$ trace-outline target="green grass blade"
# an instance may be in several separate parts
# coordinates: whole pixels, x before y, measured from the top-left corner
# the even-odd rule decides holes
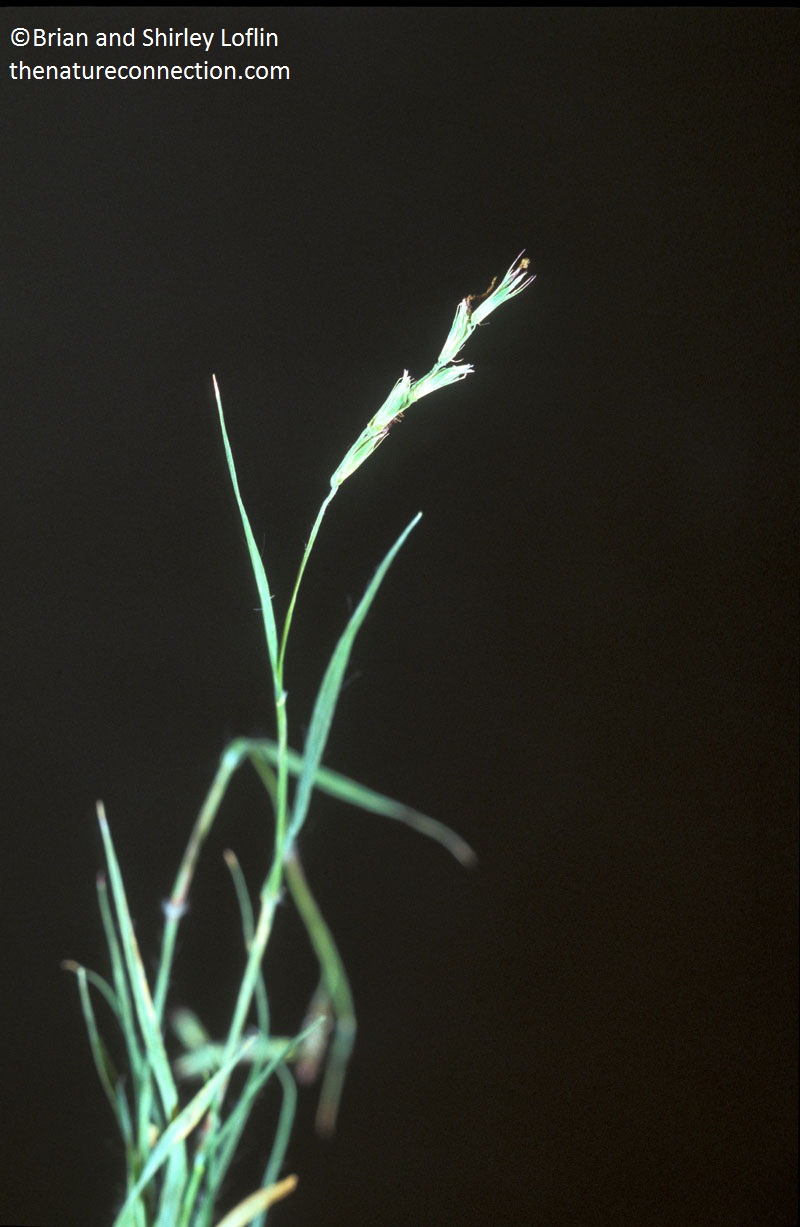
[[[187,908],[189,893],[200,854],[226,793],[231,778],[246,757],[247,745],[242,738],[228,744],[221,757],[218,768],[194,825],[168,902],[164,908],[166,918],[154,998],[156,1015],[160,1025],[163,1018],[176,947],[178,928]]]
[[[274,679],[278,677],[278,637],[270,589],[264,565],[257,547],[248,516],[241,495],[231,448],[225,424],[218,384],[214,375],[213,382],[227,464],[245,534],[251,565],[256,581],[269,656]]]
[[[98,903],[112,967],[112,976],[115,994],[118,1005],[118,1016],[135,1085],[140,1087],[143,1058],[139,1036],[136,1026],[133,1005],[121,950],[108,893],[108,886],[105,874],[100,873],[97,878]]]
[[[104,998],[118,1021],[120,1017],[119,1003],[113,990],[106,980],[97,973],[85,968],[73,960],[62,960],[61,965],[63,970],[76,974],[80,971],[84,972],[88,983],[94,987]]]
[[[219,1086],[230,1074],[251,1044],[247,1040],[230,1060],[206,1083],[167,1127],[156,1142],[139,1177],[131,1189],[115,1222],[115,1227],[123,1227],[126,1216],[145,1187],[174,1152],[176,1147],[182,1147],[186,1138],[197,1126],[207,1111]]]
[[[316,1019],[296,1036],[286,1041],[260,1069],[254,1069],[244,1086],[237,1102],[214,1141],[213,1154],[209,1161],[209,1168],[213,1170],[213,1186],[218,1189],[234,1157],[243,1131],[258,1096],[268,1080],[278,1068],[319,1025]]]
[[[284,1162],[296,1111],[297,1099],[297,1086],[294,1078],[286,1065],[282,1063],[277,1067],[277,1074],[281,1083],[283,1098],[271,1154],[262,1181],[262,1187],[266,1189],[274,1185]],[[253,1220],[254,1227],[264,1227],[267,1216],[267,1207],[265,1207],[259,1216]]]
[[[315,787],[329,796],[373,814],[401,822],[423,835],[439,843],[465,867],[471,867],[478,861],[475,852],[458,834],[444,824],[405,804],[388,797],[330,769],[320,766],[315,777]],[[250,742],[249,754],[258,770],[260,758],[265,758],[270,765],[276,765],[278,756],[278,744],[268,738]],[[303,769],[303,757],[295,751],[289,750],[287,754],[289,773],[297,778]]]
[[[223,854],[232,878],[240,911],[245,949],[249,951],[253,940],[255,925],[253,909],[246,883],[238,859],[233,851],[229,849]],[[269,1008],[265,982],[263,973],[260,969],[255,984],[254,996],[259,1030],[266,1036],[269,1032]]]
[[[65,962],[62,966],[67,970],[73,971],[77,977],[82,1010],[89,1038],[91,1052],[99,1080],[114,1113],[118,1116],[118,1102],[116,1090],[119,1081],[117,1072],[100,1035],[89,991],[88,982],[90,973],[81,965]],[[125,1120],[118,1117],[120,1128],[127,1143],[130,1139],[125,1135]],[[104,987],[114,1000],[109,986],[102,982]],[[99,976],[92,979],[100,980]]]
[[[121,946],[132,994],[133,1002],[149,1063],[158,1087],[166,1119],[171,1119],[178,1105],[178,1096],[160,1031],[128,907],[122,876],[113,845],[103,804],[98,802],[98,818],[108,867],[110,883],[115,906]]]
[[[322,682],[313,711],[305,746],[302,769],[299,778],[287,835],[287,847],[290,847],[300,830],[307,814],[315,781],[327,741],[334,713],[354,642],[380,586],[401,547],[422,516],[418,513],[400,535],[383,560],[348,623],[334,651]]]
[[[322,1136],[330,1137],[335,1130],[346,1070],[355,1040],[357,1026],[353,1000],[348,978],[335,941],[310,888],[296,850],[291,850],[286,860],[287,884],[320,965],[322,981],[310,1007],[310,1016],[319,1020],[322,1045],[306,1045],[314,1055],[309,1057],[301,1056],[301,1067],[308,1059],[310,1068],[304,1077],[298,1069],[298,1076],[303,1081],[314,1080],[319,1062],[326,1061],[316,1120],[317,1131]],[[334,1021],[333,1037],[326,1058],[324,1038],[326,1021],[332,1012]]]

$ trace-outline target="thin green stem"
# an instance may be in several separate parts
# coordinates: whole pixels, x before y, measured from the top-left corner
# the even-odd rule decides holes
[[[165,924],[154,999],[154,1010],[160,1024],[163,1020],[164,1009],[172,971],[178,928],[187,908],[188,894],[202,847],[215,819],[231,778],[246,753],[247,743],[241,739],[230,744],[223,754],[218,769],[191,833],[175,882],[169,901],[164,906]]]
[[[276,1183],[285,1158],[295,1114],[297,1099],[297,1090],[295,1080],[284,1062],[277,1067],[277,1073],[282,1089],[282,1101],[271,1154],[262,1179],[262,1187],[268,1188]],[[266,1210],[253,1221],[252,1227],[264,1227],[267,1216]]]
[[[224,854],[224,858],[231,874],[240,909],[245,949],[249,949],[254,937],[254,918],[252,905],[244,876],[235,853],[228,849]],[[257,979],[255,992],[257,1017],[259,1031],[266,1037],[269,1033],[269,1008],[263,971],[260,971]]]
[[[284,662],[288,638],[298,594],[305,569],[323,519],[326,511],[336,493],[336,489],[332,488],[326,497],[319,510],[304,551],[287,611],[281,638],[278,660],[278,667],[279,675],[282,680]]]

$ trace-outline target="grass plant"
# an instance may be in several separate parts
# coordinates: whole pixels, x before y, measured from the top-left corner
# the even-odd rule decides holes
[[[318,689],[302,754],[289,747],[285,670],[287,647],[302,580],[326,512],[342,486],[372,454],[410,407],[426,396],[471,374],[473,366],[455,360],[473,332],[491,313],[530,284],[527,259],[518,257],[500,281],[460,302],[444,346],[429,373],[414,381],[406,370],[333,473],[304,550],[282,624],[278,625],[272,591],[241,495],[217,382],[213,380],[224,450],[259,597],[274,709],[275,739],[237,738],[226,747],[192,830],[164,912],[164,928],[155,976],[148,978],[140,951],[103,802],[96,805],[106,867],[96,880],[99,908],[110,960],[110,976],[102,976],[70,960],[63,965],[75,974],[96,1073],[118,1124],[126,1155],[126,1191],[113,1227],[210,1227],[219,1212],[221,1190],[260,1092],[271,1078],[281,1087],[281,1105],[259,1187],[220,1219],[217,1227],[263,1227],[270,1207],[294,1189],[296,1176],[282,1176],[297,1098],[296,1083],[322,1078],[316,1121],[321,1135],[333,1132],[357,1027],[352,995],[337,946],[306,879],[297,846],[315,790],[379,816],[402,822],[443,845],[464,866],[474,862],[474,853],[457,834],[433,819],[323,766],[327,741],[354,642],[391,565],[421,517],[416,514],[385,555],[338,640]],[[271,856],[258,896],[252,899],[235,854],[225,853],[241,918],[243,971],[225,1034],[215,1041],[192,1010],[173,1007],[169,999],[177,943],[199,857],[235,772],[248,763],[260,777],[270,815]],[[264,963],[278,903],[285,889],[294,903],[319,964],[320,978],[306,1017],[293,1035],[272,1032]],[[100,1028],[95,1004],[102,1002],[119,1031],[124,1062],[118,1069]]]

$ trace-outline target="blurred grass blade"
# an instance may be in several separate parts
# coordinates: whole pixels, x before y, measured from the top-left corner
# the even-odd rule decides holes
[[[246,1227],[250,1224],[269,1207],[294,1191],[298,1182],[296,1175],[290,1175],[278,1183],[257,1191],[246,1198],[220,1221],[217,1227]]]
[[[201,1089],[163,1132],[153,1148],[139,1177],[131,1189],[115,1221],[115,1227],[122,1227],[133,1203],[156,1173],[169,1158],[176,1147],[181,1146],[187,1137],[197,1126],[207,1111],[220,1084],[229,1077],[233,1069],[243,1057],[251,1042],[247,1040],[234,1055]]]
[[[335,941],[310,888],[296,849],[292,849],[286,859],[286,877],[288,886],[320,965],[322,980],[311,1002],[308,1017],[319,1021],[321,1025],[317,1033],[302,1045],[297,1073],[298,1080],[304,1082],[314,1080],[322,1063],[325,1069],[316,1118],[317,1131],[322,1136],[330,1137],[335,1130],[346,1071],[356,1035],[356,1017],[349,981]],[[331,1022],[333,1022],[333,1037],[328,1048],[327,1041]]]
[[[190,1081],[204,1078],[218,1070],[224,1059],[225,1045],[219,1042],[210,1041],[178,1056],[174,1062],[175,1075],[182,1081]],[[243,1063],[252,1063],[258,1065],[266,1061],[279,1060],[293,1053],[296,1042],[292,1038],[268,1036],[264,1033],[259,1032],[248,1036],[253,1046],[242,1058]]]
[[[376,815],[399,821],[440,844],[464,866],[471,867],[478,861],[475,852],[458,834],[444,824],[405,804],[388,797],[330,769],[320,766],[317,770],[314,784],[319,790],[336,799]],[[264,757],[273,767],[278,761],[278,746],[273,740],[260,739],[251,743],[250,758]],[[289,749],[287,756],[290,775],[299,776],[303,767],[303,757],[295,751]]]
[[[118,1075],[100,1035],[88,987],[88,979],[90,974],[101,983],[112,999],[112,1008],[116,1008],[111,990],[100,978],[89,972],[82,966],[69,961],[61,964],[65,970],[73,971],[77,977],[82,1010],[95,1066],[101,1084],[114,1113],[118,1116],[118,1106],[116,1088],[118,1084]],[[120,1125],[126,1141],[124,1126],[124,1121],[120,1119]]]
[[[235,1155],[243,1131],[260,1092],[277,1069],[319,1025],[316,1021],[303,1028],[297,1036],[285,1041],[281,1047],[261,1069],[252,1071],[230,1115],[217,1135],[209,1165],[213,1167],[213,1183],[217,1188],[224,1178]]]
[[[80,972],[84,972],[87,982],[91,985],[103,996],[115,1016],[119,1021],[120,1015],[119,1005],[115,993],[106,980],[97,973],[85,968],[73,960],[62,960],[61,968],[76,975]]]
[[[249,951],[254,937],[255,921],[252,905],[244,876],[235,853],[228,848],[223,855],[234,885],[240,912],[245,950]],[[259,1030],[265,1035],[269,1034],[270,1020],[268,999],[263,971],[259,969],[254,988],[254,996]]]
[[[282,1087],[283,1097],[278,1122],[276,1126],[272,1150],[261,1185],[266,1188],[274,1184],[283,1165],[295,1117],[297,1101],[297,1083],[285,1063],[281,1063],[277,1068],[277,1075]],[[254,1227],[264,1227],[267,1217],[266,1206],[259,1217],[254,1220]]]
[[[287,836],[287,849],[291,845],[301,829],[307,813],[315,781],[327,741],[337,702],[355,638],[391,564],[410,533],[422,517],[418,512],[384,558],[347,625],[334,651],[322,682],[313,711],[304,750],[303,763],[296,791]]]
[[[192,1052],[210,1043],[211,1037],[195,1013],[187,1008],[176,1009],[171,1015],[170,1022],[173,1030],[179,1040],[187,1051]]]

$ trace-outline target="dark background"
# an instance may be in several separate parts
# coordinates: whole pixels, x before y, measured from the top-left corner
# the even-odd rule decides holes
[[[66,956],[106,967],[93,886],[100,855],[93,802],[105,799],[146,957],[152,958],[178,857],[227,738],[272,731],[257,603],[215,421],[209,376],[218,373],[244,494],[281,610],[328,475],[406,366],[419,377],[437,356],[459,298],[480,291],[525,247],[538,280],[472,339],[473,377],[420,404],[332,505],[309,570],[288,665],[292,738],[300,743],[326,657],[381,556],[418,508],[425,516],[392,570],[357,645],[326,761],[453,824],[480,853],[472,875],[411,832],[320,802],[302,838],[306,863],[351,972],[361,1027],[336,1139],[324,1145],[312,1136],[313,1094],[305,1094],[288,1163],[301,1185],[273,1215],[276,1224],[786,1227],[796,1219],[796,810],[795,167],[793,71],[798,21],[794,10],[257,9],[7,8],[3,46],[27,62],[285,62],[290,82],[126,84],[4,82],[3,420],[3,1132],[0,1219],[31,1227],[98,1227],[111,1221],[124,1166],[114,1124],[95,1078]],[[271,835],[256,784],[238,779],[198,877],[174,994],[221,1029],[240,962],[234,902],[220,853],[232,844],[256,886]],[[280,52],[13,51],[7,37],[14,25],[76,30],[263,26],[280,34]],[[282,908],[268,967],[277,1022],[296,1026],[316,977],[290,908]],[[269,1099],[229,1186],[231,1197],[249,1192],[271,1135]]]

